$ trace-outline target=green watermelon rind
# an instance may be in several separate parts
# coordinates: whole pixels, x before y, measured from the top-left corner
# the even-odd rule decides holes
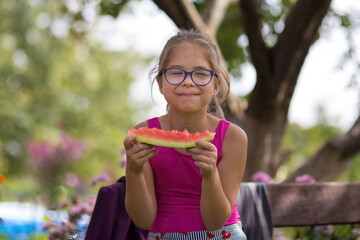
[[[135,141],[141,142],[144,143],[151,145],[164,147],[177,148],[189,148],[196,147],[195,141],[197,140],[201,140],[210,142],[214,139],[215,133],[213,133],[209,132],[209,135],[205,136],[204,137],[189,141],[181,141],[183,142],[178,141],[162,140],[158,138],[151,137],[141,136],[134,134],[133,130],[129,130],[128,135],[134,135],[136,136]],[[171,131],[163,131],[167,134],[170,134]],[[192,135],[194,134],[189,134]],[[193,137],[188,137],[191,138]]]

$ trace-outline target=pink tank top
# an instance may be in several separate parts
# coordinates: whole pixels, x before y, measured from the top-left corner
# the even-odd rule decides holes
[[[154,174],[155,189],[157,202],[157,215],[154,223],[149,231],[152,232],[176,232],[199,231],[206,230],[201,216],[200,207],[201,187],[202,177],[198,168],[193,162],[192,158],[188,155],[180,153],[176,149],[156,146],[159,151],[150,161]],[[217,147],[218,156],[217,165],[221,159],[222,147],[222,142],[230,122],[222,119],[217,126],[215,137],[211,142]],[[233,224],[238,222],[240,218],[237,207],[235,202],[232,214],[225,225]],[[153,118],[148,120],[148,124],[149,128],[161,128],[158,118]]]

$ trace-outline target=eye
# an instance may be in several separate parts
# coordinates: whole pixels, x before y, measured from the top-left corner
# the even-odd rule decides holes
[[[170,74],[175,75],[182,75],[182,72],[180,71],[176,71],[178,72],[173,72]]]
[[[195,71],[194,73],[196,77],[209,77],[210,76],[210,72],[202,70],[197,70],[199,71]]]
[[[182,75],[184,73],[180,70],[174,69],[172,69],[167,72],[169,75],[176,76]]]

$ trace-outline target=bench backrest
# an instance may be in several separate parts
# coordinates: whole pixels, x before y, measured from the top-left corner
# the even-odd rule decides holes
[[[305,226],[314,225],[337,224],[341,224],[360,223],[360,182],[320,182],[313,184],[285,183],[281,184],[267,184],[267,187],[273,222],[273,226],[277,227],[292,226]]]

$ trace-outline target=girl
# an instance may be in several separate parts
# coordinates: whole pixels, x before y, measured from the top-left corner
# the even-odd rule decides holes
[[[127,155],[126,176],[126,196],[125,203],[128,214],[138,227],[149,230],[150,239],[247,239],[242,230],[235,199],[242,180],[247,154],[247,137],[245,133],[240,127],[225,120],[220,105],[226,98],[229,92],[229,76],[223,65],[223,61],[216,45],[208,37],[193,30],[181,30],[167,41],[161,54],[157,65],[152,72],[157,75],[154,79],[157,83],[161,93],[165,98],[168,104],[167,114],[140,123],[135,128],[144,127],[183,131],[187,129],[190,133],[201,132],[208,130],[216,133],[213,142],[197,141],[197,147],[189,149],[178,149],[154,146],[141,143],[135,141],[135,136],[128,136],[124,141]]]

